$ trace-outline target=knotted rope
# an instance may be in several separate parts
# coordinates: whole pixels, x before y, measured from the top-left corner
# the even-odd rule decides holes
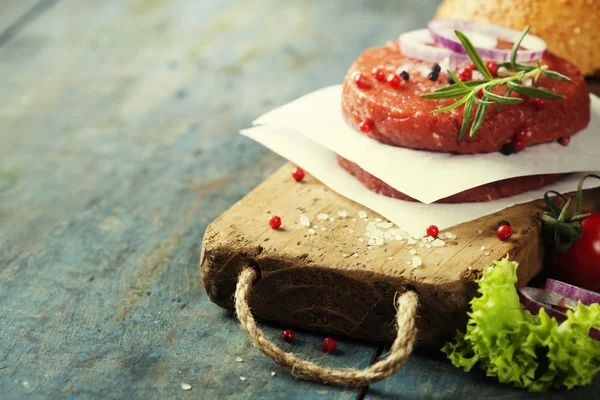
[[[321,367],[313,363],[299,358],[292,354],[284,351],[266,338],[263,331],[257,327],[248,305],[248,299],[257,276],[256,271],[251,268],[244,268],[239,276],[235,294],[235,307],[238,318],[243,328],[249,335],[254,346],[262,351],[278,364],[291,369],[293,375],[301,379],[315,381],[327,384],[349,388],[363,387],[386,378],[400,370],[412,352],[416,337],[415,319],[418,301],[417,296],[414,292],[407,292],[396,298],[396,323],[398,331],[387,358],[376,363],[363,370],[359,370],[351,368],[341,369],[330,369]]]

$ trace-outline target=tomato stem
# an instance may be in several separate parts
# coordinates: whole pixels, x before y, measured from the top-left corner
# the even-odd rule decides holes
[[[543,225],[543,230],[544,238],[547,242],[555,247],[557,251],[563,253],[567,251],[575,241],[579,240],[583,234],[583,229],[580,223],[591,214],[586,213],[582,213],[583,201],[583,187],[584,183],[587,178],[593,178],[600,179],[600,176],[593,174],[587,174],[579,181],[575,195],[575,209],[573,213],[569,215],[569,210],[573,196],[571,194],[568,198],[555,191],[549,191],[545,193],[544,200],[546,204],[547,210],[540,215]],[[565,202],[562,207],[550,198],[550,193],[560,198]]]

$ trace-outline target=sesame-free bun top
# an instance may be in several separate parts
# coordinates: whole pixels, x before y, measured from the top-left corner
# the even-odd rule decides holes
[[[538,35],[547,42],[548,49],[578,66],[584,75],[600,76],[600,0],[495,0],[491,1],[471,0],[444,0],[437,11],[435,19],[452,19],[487,22],[520,30],[531,25],[531,33]]]

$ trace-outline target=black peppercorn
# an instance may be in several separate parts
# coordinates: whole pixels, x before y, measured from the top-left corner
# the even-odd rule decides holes
[[[514,150],[511,143],[504,144],[500,151],[502,154],[506,156],[511,155],[514,151]]]
[[[409,75],[406,71],[402,71],[400,74],[401,77],[406,81],[410,80],[409,79]]]

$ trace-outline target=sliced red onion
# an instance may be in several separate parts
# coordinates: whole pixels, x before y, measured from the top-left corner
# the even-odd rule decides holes
[[[517,42],[522,32],[510,28],[481,22],[449,20],[434,20],[428,23],[428,28],[435,43],[443,46],[454,52],[464,54],[466,53],[464,48],[454,31],[458,30],[465,34],[472,42],[484,60],[499,62],[509,62],[511,51],[496,48],[498,38],[514,43]],[[541,58],[547,46],[544,40],[537,36],[528,33],[520,44],[526,49],[517,51],[516,60],[522,62],[535,60]]]
[[[547,278],[545,286],[546,291],[552,292],[565,298],[566,299],[571,299],[575,301],[580,300],[584,305],[589,305],[597,303],[600,303],[600,293],[587,290],[559,281]]]
[[[530,287],[523,287],[518,289],[518,292],[522,305],[533,314],[538,314],[540,309],[544,309],[548,315],[555,318],[560,323],[568,319],[566,314],[551,307],[550,305],[560,306],[574,307],[578,304],[574,299],[565,298],[558,294],[541,289]],[[590,337],[596,340],[600,341],[600,330],[595,328],[591,328],[589,334]]]
[[[440,62],[447,58],[452,62],[467,62],[471,59],[465,54],[457,53],[445,47],[436,47],[429,30],[425,29],[420,29],[404,33],[399,36],[400,49],[403,54],[409,57],[424,61],[435,62]]]

